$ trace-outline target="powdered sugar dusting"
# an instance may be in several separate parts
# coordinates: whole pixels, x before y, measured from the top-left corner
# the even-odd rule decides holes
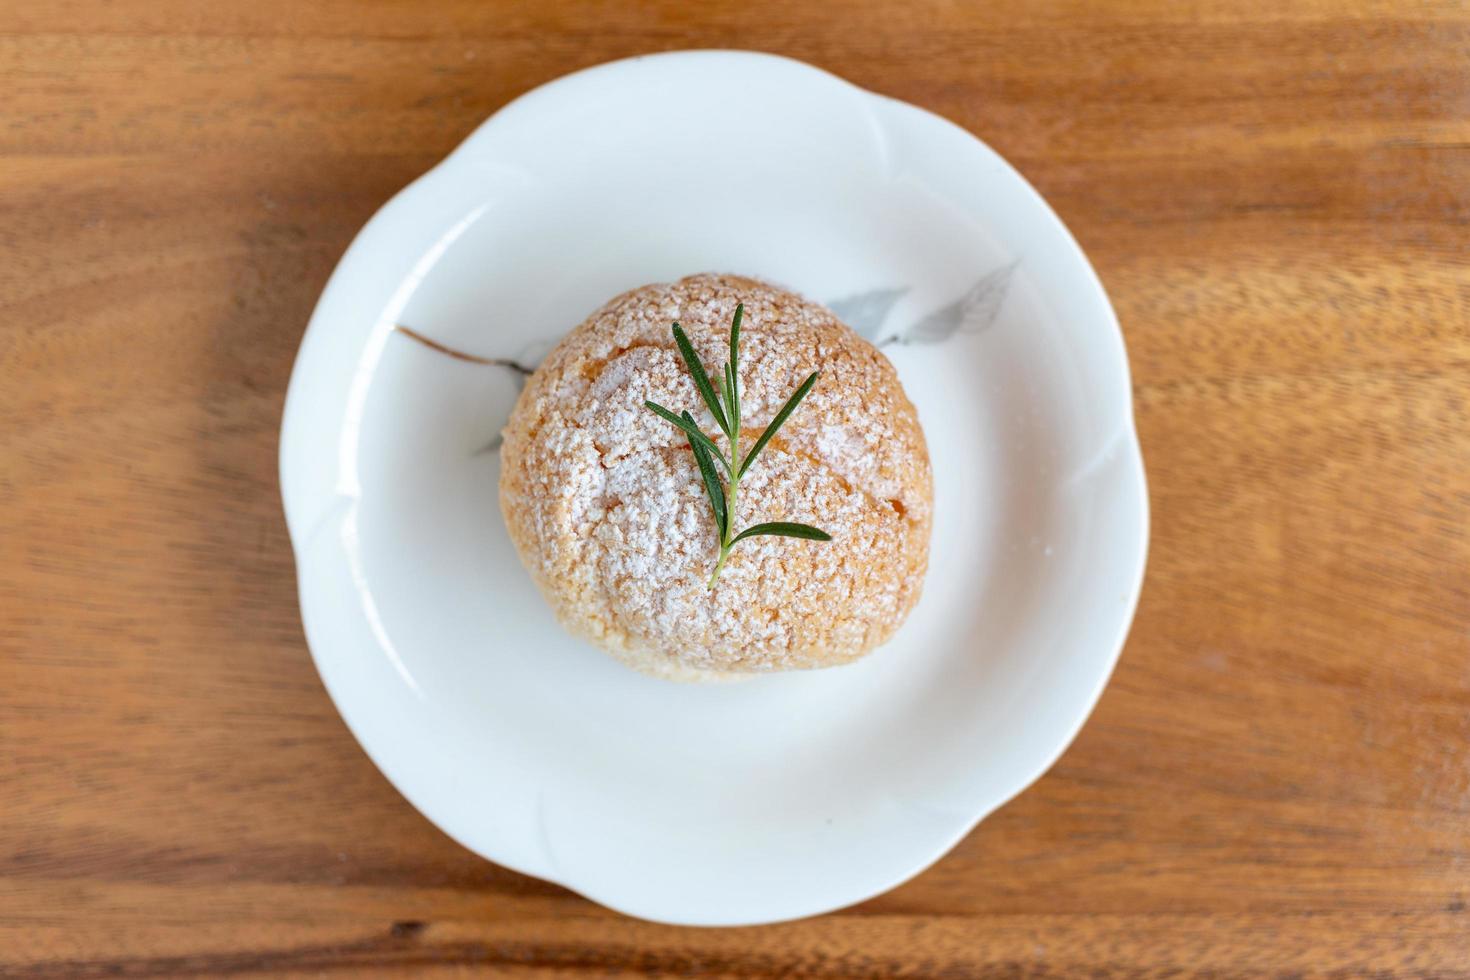
[[[916,602],[927,558],[931,490],[928,459],[916,416],[885,357],[816,305],[747,278],[700,276],[626,293],[592,316],[554,350],[529,382],[506,431],[501,497],[509,528],[523,559],[564,623],[646,671],[686,677],[828,665],[855,659],[888,637]],[[736,303],[746,303],[741,349],[742,445],[748,448],[807,373],[823,371],[816,386],[741,482],[736,527],[777,519],[813,524],[834,535],[830,544],[761,536],[737,544],[715,589],[704,586],[719,551],[713,518],[684,436],[642,407],[645,399],[692,413],[713,436],[717,431],[671,341],[670,323],[679,321],[713,375],[728,356],[728,328]]]

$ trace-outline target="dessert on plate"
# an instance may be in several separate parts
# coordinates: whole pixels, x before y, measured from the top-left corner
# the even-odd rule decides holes
[[[529,378],[504,433],[499,501],[516,550],[562,624],[642,672],[677,680],[706,680],[849,663],[890,638],[917,601],[927,565],[932,503],[931,467],[918,418],[886,356],[819,305],[760,281],[734,276],[701,275],[633,290],[610,301],[564,338]]]

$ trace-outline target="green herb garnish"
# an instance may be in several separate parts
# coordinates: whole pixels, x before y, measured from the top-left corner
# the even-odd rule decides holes
[[[730,358],[723,366],[717,391],[682,328],[674,322],[672,332],[679,351],[707,408],[729,440],[730,452],[727,459],[716,443],[702,432],[688,411],[677,414],[649,400],[644,406],[684,432],[702,478],[712,508],[720,544],[719,556],[706,587],[713,588],[733,546],[742,539],[766,535],[830,542],[832,536],[817,528],[800,523],[772,522],[753,525],[737,533],[734,529],[739,482],[761,451],[812,388],[820,372],[813,372],[790,397],[742,460],[739,450],[741,417],[738,372],[740,323],[743,317],[743,304],[738,304],[732,321],[729,344]],[[727,479],[722,483],[716,462],[723,468]]]

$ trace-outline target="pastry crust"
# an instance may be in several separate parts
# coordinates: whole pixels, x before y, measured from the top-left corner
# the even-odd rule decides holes
[[[566,336],[529,379],[504,433],[500,502],[510,535],[523,561],[563,625],[641,671],[680,681],[849,663],[889,638],[917,602],[927,564],[932,506],[931,470],[921,427],[889,361],[818,304],[750,278],[700,275],[630,291],[612,300]],[[777,520],[810,523],[833,534],[831,543],[757,536],[735,546],[714,589],[705,586],[718,554],[717,531],[686,437],[644,408],[645,399],[691,413],[725,447],[674,345],[669,326],[679,321],[712,376],[727,359],[729,322],[739,302],[746,306],[741,335],[742,449],[747,449],[808,373],[821,369],[817,384],[740,481],[736,527]]]

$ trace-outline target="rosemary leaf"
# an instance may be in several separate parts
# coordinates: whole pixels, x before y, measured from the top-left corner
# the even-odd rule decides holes
[[[732,321],[730,333],[730,362],[733,369],[738,373],[739,361],[739,343],[740,329],[743,317],[743,303],[738,303]]]
[[[728,361],[725,365],[725,403],[729,413],[733,431],[738,431],[741,419],[738,386],[738,378],[732,365]]]
[[[751,526],[734,537],[732,544],[746,538],[763,535],[788,537],[819,541],[830,541],[831,537],[828,533],[809,525],[791,522],[771,522]]]
[[[731,372],[729,363],[727,361],[723,366],[719,382],[719,390],[723,401],[728,413],[732,409],[734,404],[732,396],[732,390],[730,386],[731,378]]]
[[[721,540],[726,539],[728,520],[725,492],[708,449],[686,431],[691,449],[696,460],[712,509]],[[696,426],[692,417],[686,410],[681,416],[691,427]]]
[[[730,467],[717,445],[707,436],[702,432],[694,422],[685,420],[668,409],[650,401],[645,401],[645,407],[654,412],[686,433],[692,441],[698,442],[714,457],[719,459],[724,465],[728,473]]]
[[[813,372],[801,385],[776,415],[739,466],[735,474],[737,479],[744,474],[761,451],[814,385],[820,372]]]
[[[732,430],[738,433],[741,423],[740,395],[739,386],[739,345],[740,329],[743,317],[743,303],[738,303],[732,321],[729,344],[730,348],[729,366],[730,370],[730,391],[727,400]]]
[[[678,323],[674,323],[672,331],[678,348],[701,395],[719,427],[728,435],[731,431],[729,423],[721,406],[719,399],[699,358],[687,336]]]

